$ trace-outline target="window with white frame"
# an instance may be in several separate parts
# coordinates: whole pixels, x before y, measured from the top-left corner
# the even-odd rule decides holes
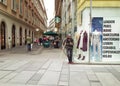
[[[11,6],[14,11],[16,11],[17,7],[16,0],[11,0]]]
[[[32,15],[31,13],[32,19],[32,23],[34,23],[34,11],[32,9]]]
[[[2,3],[6,5],[7,5],[7,0],[0,0],[0,3]]]
[[[28,16],[30,20],[31,18],[31,9],[28,9]]]
[[[23,10],[23,0],[20,0],[19,11],[22,16]]]
[[[25,18],[28,18],[28,13],[27,2],[25,2],[25,7],[24,11],[25,15]]]

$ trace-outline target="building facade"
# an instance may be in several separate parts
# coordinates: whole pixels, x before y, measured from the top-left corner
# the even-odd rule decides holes
[[[120,61],[120,57],[119,59],[120,53],[120,24],[119,26],[120,18],[120,0],[77,0],[77,29],[76,38],[78,44],[76,45],[79,45],[77,49],[77,55],[74,59],[78,62],[85,62],[110,63],[119,63]],[[85,52],[83,49],[83,45],[81,48],[81,41],[79,41],[79,38],[84,37],[84,32],[88,33],[87,34],[87,39],[86,43],[87,49]],[[82,58],[85,57],[84,59],[78,58],[80,55]],[[82,43],[84,43],[84,39],[83,38]]]
[[[34,40],[36,29],[39,29],[40,33],[39,34],[45,30],[47,29],[47,19],[46,12],[44,6],[44,4],[42,0],[0,0],[0,50],[8,49],[14,47],[18,46],[22,46],[22,45],[26,44],[26,40],[27,36],[29,36]]]
[[[77,26],[76,21],[76,10],[77,6],[76,8],[77,4],[76,6],[77,2],[76,0],[62,0],[62,5],[61,18],[62,18],[61,25],[61,31],[64,36],[66,36],[66,34],[71,33],[74,38],[74,34],[76,30],[75,31],[76,27],[76,24]]]
[[[62,0],[55,0],[55,27],[58,33],[60,33],[61,25],[61,20],[62,20],[61,16],[61,12],[62,8],[61,9],[62,5]]]
[[[54,31],[55,29],[55,18],[54,18],[50,20],[49,25],[49,29],[50,31]]]

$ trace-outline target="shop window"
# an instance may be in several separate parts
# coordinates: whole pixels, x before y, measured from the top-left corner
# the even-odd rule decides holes
[[[4,3],[2,4],[7,5],[7,0],[0,0],[0,3]]]

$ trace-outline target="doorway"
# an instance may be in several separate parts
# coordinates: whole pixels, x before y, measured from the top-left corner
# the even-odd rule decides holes
[[[27,29],[25,29],[25,46],[27,43],[26,41],[27,37]]]
[[[22,44],[22,28],[20,27],[19,35],[20,37],[20,47]]]
[[[6,33],[5,35],[6,29],[5,22],[2,22],[1,25],[1,47],[2,51],[4,49],[6,49]]]
[[[15,47],[15,31],[16,29],[14,24],[12,27],[12,47]]]

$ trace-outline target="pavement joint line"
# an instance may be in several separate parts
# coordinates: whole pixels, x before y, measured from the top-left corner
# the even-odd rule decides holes
[[[4,63],[6,61],[0,61],[0,63]]]
[[[42,66],[46,63],[43,63],[39,69],[38,71],[35,71],[37,72],[30,78],[32,79],[29,79],[26,83],[26,84],[30,83],[28,82],[32,80],[33,77],[34,79],[35,74],[37,74],[40,69],[41,70],[42,70]],[[41,75],[39,80],[40,80],[46,71],[43,71],[45,72]],[[44,68],[44,70],[45,70],[45,69]],[[39,81],[38,80],[38,82],[39,82]]]
[[[0,71],[16,71],[14,70],[8,70],[0,69]]]
[[[98,80],[88,80],[91,82],[101,82]]]

